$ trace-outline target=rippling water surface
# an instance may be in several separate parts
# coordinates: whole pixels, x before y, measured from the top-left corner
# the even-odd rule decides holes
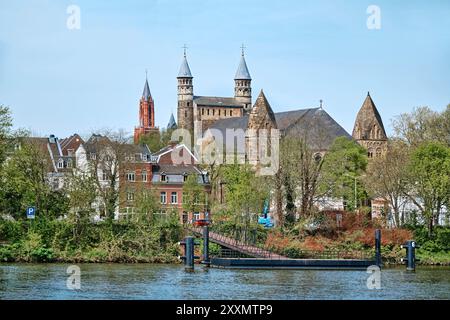
[[[66,285],[68,264],[0,264],[0,299],[450,299],[450,267],[419,267],[415,273],[406,272],[405,268],[386,268],[381,271],[381,290],[369,290],[366,284],[369,274],[364,271],[275,270],[240,270],[210,269],[206,271],[199,265],[194,273],[186,273],[182,265],[118,264],[79,264],[81,271],[81,290],[69,290]]]

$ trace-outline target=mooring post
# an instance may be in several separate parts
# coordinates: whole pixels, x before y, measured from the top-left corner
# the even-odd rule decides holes
[[[381,231],[380,229],[376,229],[375,232],[375,257],[376,265],[381,268],[382,264],[381,249]]]
[[[209,267],[210,263],[209,254],[209,227],[210,226],[206,225],[204,226],[203,227],[203,257],[202,264],[203,264],[208,267]]]
[[[415,249],[419,247],[414,240],[408,240],[407,242],[400,247],[406,249],[406,258],[401,260],[403,261],[401,262],[406,262],[407,267],[407,271],[415,271],[416,260],[417,261],[421,261],[415,258]]]
[[[185,238],[185,270],[188,271],[194,271],[194,238],[190,236],[189,236]]]

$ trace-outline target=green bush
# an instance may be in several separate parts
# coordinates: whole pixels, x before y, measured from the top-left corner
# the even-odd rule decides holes
[[[51,248],[39,247],[41,248],[36,249],[31,252],[31,256],[34,262],[50,262],[54,261],[54,254],[52,249]]]

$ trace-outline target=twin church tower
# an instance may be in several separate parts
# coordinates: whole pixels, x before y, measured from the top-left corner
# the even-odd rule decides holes
[[[241,117],[249,113],[252,107],[252,100],[251,77],[245,59],[243,47],[240,62],[234,78],[235,84],[234,93],[234,97],[200,96],[194,95],[193,78],[187,59],[185,50],[177,78],[178,86],[178,102],[177,111],[178,128],[182,128],[193,132],[195,121],[201,121],[202,126],[202,130],[207,130],[216,120],[233,117]],[[134,138],[136,144],[142,135],[146,134],[159,130],[154,124],[154,102],[151,95],[147,79],[146,80],[143,93],[140,101],[139,116],[139,126],[135,127]],[[175,122],[172,114],[168,127],[172,128],[176,126]]]

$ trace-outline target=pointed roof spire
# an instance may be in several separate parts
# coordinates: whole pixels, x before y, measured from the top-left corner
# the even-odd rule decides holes
[[[143,92],[142,97],[145,101],[147,101],[151,99],[151,93],[149,87],[147,76],[147,69],[146,72],[146,79]]]
[[[174,118],[174,116],[172,112],[171,114],[168,125],[167,126],[168,131],[170,129],[175,129],[177,128],[177,124]]]
[[[185,44],[183,47],[184,51],[182,64],[181,64],[177,78],[193,78],[188,64],[186,56],[186,51],[187,47]]]
[[[371,97],[369,91],[365,100],[357,115],[353,135],[355,138],[355,131],[356,127],[358,127],[363,137],[369,137],[369,133],[375,124],[380,128],[381,132],[380,139],[382,140],[387,139],[387,137],[383,123],[380,115]]]
[[[245,48],[243,44],[241,47],[242,50],[240,63],[239,65],[235,76],[235,80],[251,80],[251,77],[249,72],[247,66],[244,55],[244,50]]]

